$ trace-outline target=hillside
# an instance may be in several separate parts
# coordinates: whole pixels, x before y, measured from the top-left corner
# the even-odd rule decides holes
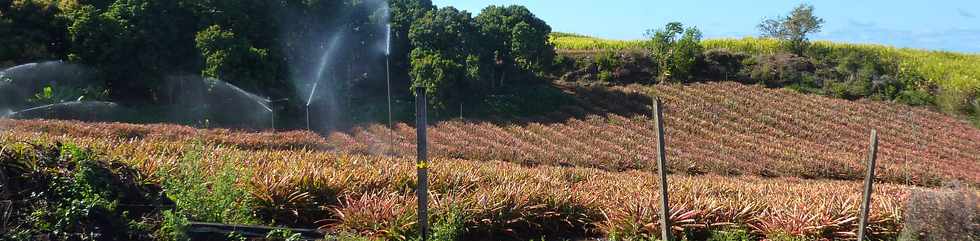
[[[905,210],[926,197],[946,197],[953,201],[973,194],[941,189],[922,189],[899,184],[940,185],[957,179],[973,186],[980,182],[980,131],[961,121],[926,109],[871,101],[848,101],[733,83],[610,87],[561,86],[580,103],[562,107],[549,116],[506,123],[456,120],[436,123],[430,128],[433,211],[435,225],[476,240],[487,234],[518,239],[537,237],[648,237],[656,233],[656,223],[653,169],[655,134],[648,116],[651,93],[663,100],[666,110],[667,141],[673,213],[677,234],[697,235],[733,228],[745,230],[753,237],[775,239],[786,235],[833,239],[853,237],[865,155],[869,129],[876,128],[881,132],[878,178],[885,183],[877,186],[871,224],[874,237],[895,237],[910,220],[933,220]],[[388,145],[390,130],[381,125],[370,125],[324,138],[306,131],[252,133],[219,129],[200,129],[168,124],[147,125],[38,120],[0,120],[0,160],[8,153],[30,156],[38,145],[76,145],[93,150],[98,156],[136,168],[138,183],[169,183],[183,175],[221,182],[228,172],[238,173],[235,186],[246,188],[231,199],[249,200],[245,207],[259,222],[298,227],[319,227],[332,234],[354,234],[391,240],[413,236],[414,202],[414,127],[398,123],[393,152]],[[385,157],[386,152],[401,157]]]
[[[976,54],[960,53],[903,48],[898,48],[882,45],[841,43],[826,41],[814,41],[812,47],[818,51],[827,52],[842,52],[846,51],[857,52],[874,53],[886,59],[898,61],[904,74],[918,75],[944,89],[950,89],[959,91],[980,92],[980,55]],[[558,33],[551,36],[549,41],[561,52],[591,52],[605,50],[619,50],[645,47],[647,43],[641,40],[610,40],[579,35]],[[701,42],[706,49],[724,49],[751,54],[770,54],[778,52],[781,48],[779,42],[771,39],[764,39],[748,37],[740,39],[708,39]]]
[[[924,109],[870,101],[848,101],[731,83],[712,84],[605,87],[562,86],[582,102],[541,118],[503,123],[463,121],[438,122],[430,129],[433,211],[437,227],[461,228],[463,237],[476,238],[488,234],[519,239],[534,237],[647,237],[656,233],[656,200],[652,163],[655,143],[653,126],[647,114],[652,92],[665,102],[668,149],[670,176],[674,226],[691,236],[731,228],[743,229],[756,238],[795,236],[836,239],[853,237],[860,191],[861,178],[869,128],[880,130],[879,179],[885,183],[877,186],[872,219],[874,237],[895,237],[907,221],[906,205],[925,196],[961,195],[946,189],[920,189],[898,184],[938,185],[956,179],[975,186],[980,180],[980,131],[950,117]],[[413,235],[414,128],[398,123],[394,157],[385,157],[389,130],[382,125],[372,125],[322,138],[310,132],[253,133],[218,129],[199,129],[169,124],[147,125],[36,120],[0,120],[0,160],[8,153],[31,156],[31,146],[67,143],[90,149],[109,160],[133,166],[139,173],[137,183],[164,183],[187,172],[220,178],[228,171],[238,172],[239,200],[253,200],[247,205],[260,222],[297,227],[319,227],[333,234],[350,234],[393,239]]]
[[[863,177],[868,138],[871,128],[877,129],[881,137],[879,152],[879,179],[887,182],[934,186],[956,179],[974,185],[980,182],[980,131],[967,123],[927,109],[872,101],[849,101],[733,83],[707,83],[709,84],[611,87],[562,87],[581,101],[576,105],[564,106],[552,114],[537,119],[502,123],[475,121],[451,121],[436,123],[430,129],[430,150],[433,156],[485,161],[500,160],[532,166],[539,165],[593,167],[608,171],[649,170],[654,160],[655,129],[649,118],[651,93],[664,100],[669,168],[675,173],[763,176],[855,180]],[[405,124],[397,124],[394,150],[389,145],[391,131],[381,124],[360,127],[346,133],[335,133],[326,138],[303,132],[273,133],[244,133],[216,130],[200,130],[172,125],[86,124],[56,121],[3,121],[4,125],[18,132],[40,131],[58,135],[64,134],[75,137],[136,138],[186,141],[201,138],[217,144],[228,144],[247,149],[284,149],[307,148],[365,154],[396,153],[400,156],[414,156],[414,128]]]

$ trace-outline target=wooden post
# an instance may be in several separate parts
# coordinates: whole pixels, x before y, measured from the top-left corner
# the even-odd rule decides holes
[[[661,102],[658,98],[654,100],[654,116],[656,120],[658,130],[657,135],[658,141],[657,152],[658,150],[657,162],[660,181],[660,187],[661,207],[660,218],[663,240],[667,241],[671,240],[670,235],[669,211],[668,200],[668,188],[666,175],[667,171],[666,169],[665,138],[665,133],[663,123],[663,118]]]
[[[427,151],[427,136],[426,132],[427,122],[427,100],[424,88],[416,88],[416,111],[417,147],[417,177],[418,186],[416,191],[418,202],[418,215],[419,233],[423,241],[428,239],[428,226],[427,211],[428,195],[427,191],[428,187],[427,172],[428,168]]]
[[[878,138],[877,131],[873,129],[871,133],[868,161],[867,174],[865,182],[862,206],[861,205],[860,221],[858,233],[858,240],[862,241],[866,239],[866,230],[870,208],[872,190],[875,174],[876,156],[877,152]]]

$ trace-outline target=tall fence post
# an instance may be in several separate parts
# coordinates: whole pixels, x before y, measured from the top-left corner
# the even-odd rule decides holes
[[[416,96],[416,109],[417,149],[417,179],[418,185],[416,193],[418,202],[418,215],[419,233],[423,241],[427,240],[429,228],[428,225],[428,212],[427,208],[428,200],[428,178],[427,136],[426,130],[427,124],[427,100],[424,88],[416,88],[415,92]]]
[[[661,205],[660,220],[663,240],[670,241],[670,231],[668,197],[667,172],[666,168],[665,139],[665,135],[661,102],[659,98],[654,99],[654,114],[658,130],[657,135],[658,141],[657,152],[658,150],[657,162],[660,181],[660,189]]]
[[[877,131],[873,129],[871,135],[868,160],[867,173],[864,189],[863,199],[861,208],[860,219],[858,234],[858,240],[862,241],[866,240],[866,230],[868,222],[868,217],[870,212],[870,208],[872,189],[875,175],[876,155],[877,153],[878,137]]]

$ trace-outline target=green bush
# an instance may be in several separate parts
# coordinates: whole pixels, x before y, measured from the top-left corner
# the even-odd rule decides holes
[[[209,173],[200,146],[194,146],[181,160],[177,167],[169,172],[161,172],[160,174],[165,193],[176,205],[174,214],[195,221],[240,224],[254,224],[258,223],[253,212],[255,204],[254,198],[240,184],[239,180],[246,180],[251,175],[248,170],[243,169],[232,163],[223,163],[218,165],[219,169],[214,173]]]
[[[163,217],[163,221],[155,234],[163,241],[183,241],[191,239],[187,235],[186,231],[189,221],[186,217],[176,214],[170,210],[162,211]]]
[[[595,57],[595,61],[594,61],[600,72],[604,72],[603,71],[611,73],[614,69],[622,67],[623,64],[619,57],[619,52],[615,51],[600,51]]]
[[[725,231],[713,231],[710,237],[707,241],[746,241],[753,240],[751,235],[747,231],[743,230],[729,230]]]
[[[660,82],[675,81],[685,82],[692,81],[695,73],[695,67],[698,57],[702,54],[703,48],[701,45],[701,31],[694,27],[684,29],[682,24],[678,22],[671,22],[666,25],[664,29],[653,30],[649,30],[647,34],[651,39],[650,45],[652,49],[651,53],[657,62],[656,68],[659,70],[658,78]]]
[[[772,55],[758,55],[744,62],[746,66],[742,73],[745,74],[756,83],[763,83],[770,87],[782,87],[791,84],[800,83],[804,80],[804,76],[814,72],[816,68],[810,59],[789,54],[776,54]]]
[[[975,112],[972,103],[976,98],[977,93],[973,93],[968,91],[953,90],[946,89],[940,90],[936,97],[936,105],[942,110],[948,113],[964,113],[969,114]]]
[[[5,179],[4,188],[12,187],[18,193],[0,193],[0,200],[14,200],[10,210],[5,210],[5,225],[10,228],[0,230],[0,240],[147,240],[153,238],[149,235],[155,224],[153,211],[138,207],[161,205],[161,200],[153,187],[142,183],[136,171],[126,166],[115,163],[99,160],[100,156],[71,144],[48,146],[32,144],[28,147],[3,146],[5,150],[12,151],[18,154],[8,155],[0,154],[0,171],[9,178]],[[30,200],[23,204],[16,200]]]
[[[895,99],[896,102],[901,103],[912,106],[929,106],[934,105],[935,101],[935,96],[925,91],[915,90],[905,90],[900,92]]]
[[[719,80],[731,80],[738,77],[738,73],[742,70],[744,60],[751,56],[741,53],[732,52],[725,49],[713,49],[704,52],[703,57],[699,58],[698,65],[699,75],[704,78]]]
[[[462,210],[458,210],[451,208],[449,210],[437,217],[431,230],[432,234],[429,240],[438,241],[453,241],[462,240],[462,236],[466,230],[464,225],[466,218],[462,213]]]
[[[606,83],[613,81],[613,73],[608,70],[603,70],[599,72],[598,77],[599,81],[602,82],[608,82]]]

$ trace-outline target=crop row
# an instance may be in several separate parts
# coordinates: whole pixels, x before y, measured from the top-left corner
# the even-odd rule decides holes
[[[217,171],[228,162],[251,173],[238,181],[263,205],[257,209],[277,211],[266,222],[298,226],[319,225],[332,233],[348,232],[388,239],[398,239],[414,226],[415,163],[412,159],[343,154],[327,151],[299,150],[248,150],[227,146],[182,141],[71,137],[24,132],[9,131],[0,135],[0,141],[4,146],[31,143],[69,142],[92,149],[110,159],[125,162],[137,168],[149,182],[159,182],[154,175],[177,167],[191,154],[207,164],[202,169]],[[470,233],[488,233],[520,236],[529,232],[558,234],[577,233],[588,235],[625,237],[656,236],[658,199],[654,192],[657,186],[650,171],[610,172],[592,168],[542,166],[528,167],[511,163],[438,158],[430,163],[433,220],[456,214]],[[679,233],[736,228],[748,230],[762,238],[785,234],[828,239],[846,239],[854,236],[860,191],[860,182],[808,180],[793,178],[725,177],[713,175],[694,176],[672,175],[669,179],[674,230]],[[876,189],[870,223],[873,235],[881,237],[894,235],[901,230],[902,214],[910,188],[885,183]]]
[[[572,117],[551,123],[503,123],[456,121],[434,123],[430,130],[430,149],[433,156],[483,161],[497,160],[532,165],[591,167],[612,171],[647,170],[654,161],[656,141],[654,125],[648,116],[650,93],[663,100],[665,107],[668,165],[673,173],[774,176],[854,180],[862,177],[870,129],[875,128],[881,133],[879,152],[879,178],[887,182],[935,186],[954,179],[975,185],[980,181],[980,131],[959,120],[925,109],[871,101],[848,101],[729,83],[688,85],[630,86],[605,89],[608,93],[591,91],[582,105],[560,108],[567,112],[554,115]],[[361,154],[395,154],[399,156],[415,156],[415,129],[407,124],[397,124],[393,130],[381,125],[362,126],[348,132],[333,133],[324,138],[308,132],[253,133],[224,130],[202,130],[172,125],[92,124],[62,121],[0,120],[0,127],[19,132],[39,132],[51,135],[121,139],[178,141],[199,140],[205,143],[231,145],[244,149],[284,149],[335,150]],[[620,114],[593,115],[579,113],[611,112]]]
[[[877,129],[881,135],[879,150],[879,177],[887,182],[926,185],[939,185],[946,181],[957,180],[975,184],[980,181],[980,131],[961,121],[924,109],[870,101],[848,101],[727,83],[684,86],[677,85],[652,87],[636,86],[618,88],[610,91],[653,93],[665,103],[668,164],[673,172],[703,173],[707,172],[724,175],[750,174],[764,176],[783,176],[853,180],[862,178],[871,129]],[[431,149],[437,156],[482,160],[502,160],[521,163],[589,167],[618,171],[638,169],[648,170],[655,157],[655,127],[647,115],[635,114],[628,116],[609,114],[604,116],[590,115],[552,124],[529,123],[497,124],[482,122],[452,121],[439,123],[430,130]],[[414,128],[400,123],[392,132],[380,125],[356,129],[351,135],[356,143],[376,143],[345,150],[361,153],[376,153],[390,148],[387,140],[397,140],[393,152],[410,155],[414,152]],[[641,103],[627,103],[622,99],[591,99],[593,105],[637,106],[642,109],[626,112],[641,113],[650,111]],[[348,135],[334,134],[329,142],[338,144]]]

